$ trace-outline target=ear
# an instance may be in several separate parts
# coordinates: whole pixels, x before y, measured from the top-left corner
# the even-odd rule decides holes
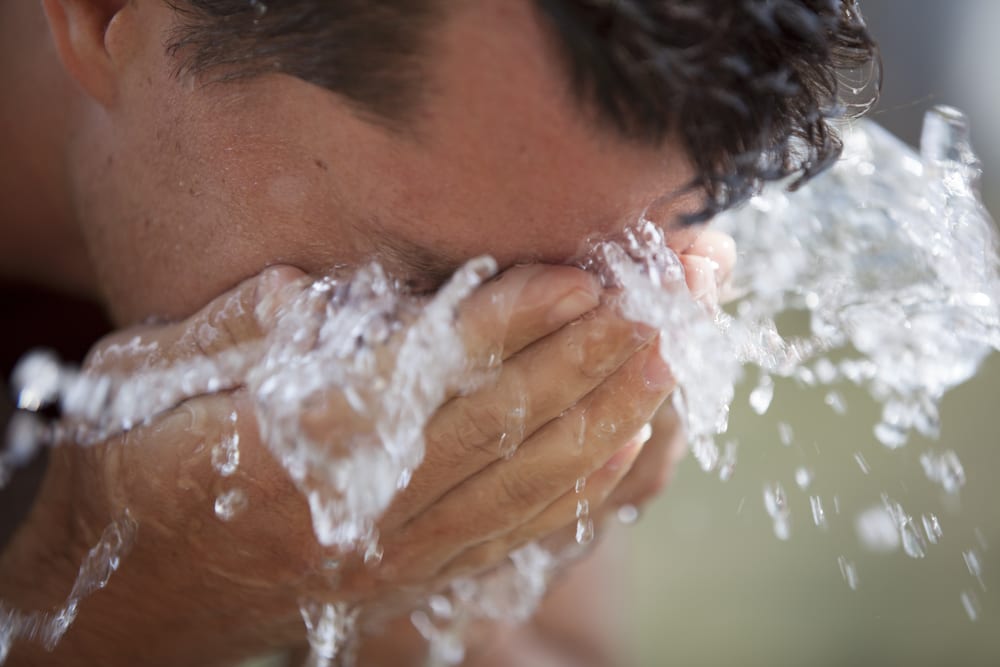
[[[117,94],[117,70],[113,52],[114,40],[112,36],[124,8],[129,4],[128,0],[42,0],[52,35],[63,66],[75,81],[96,101],[103,106],[109,107],[114,104]]]

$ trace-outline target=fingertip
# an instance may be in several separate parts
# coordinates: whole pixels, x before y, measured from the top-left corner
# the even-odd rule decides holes
[[[681,259],[685,269],[685,279],[692,297],[696,300],[701,301],[713,308],[717,305],[718,295],[718,285],[716,279],[718,265],[710,259],[699,255],[683,255]]]
[[[717,265],[716,272],[716,280],[719,285],[724,284],[730,277],[737,261],[738,254],[735,241],[730,235],[716,229],[706,229],[699,236],[685,251],[684,256],[698,256],[709,259]]]

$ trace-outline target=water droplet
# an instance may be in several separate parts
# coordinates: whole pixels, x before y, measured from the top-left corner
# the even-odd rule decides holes
[[[977,597],[975,593],[971,591],[963,591],[960,596],[961,602],[964,609],[970,620],[974,622],[978,620],[981,612],[981,608]]]
[[[589,503],[585,498],[577,501],[576,514],[577,522],[575,539],[578,544],[583,545],[588,544],[594,538],[594,529],[593,522],[590,517]]]
[[[906,430],[898,426],[884,422],[880,422],[874,428],[874,433],[877,440],[890,449],[896,449],[906,444],[908,437]]]
[[[858,577],[855,564],[847,559],[844,555],[838,556],[838,565],[843,578],[851,590],[857,590],[858,586]]]
[[[442,595],[432,595],[428,600],[428,605],[434,615],[440,618],[452,618],[454,614],[454,608],[450,600],[446,597]]]
[[[943,534],[938,518],[933,514],[924,514],[922,517],[922,522],[927,539],[932,544],[936,544]]]
[[[790,510],[785,492],[780,483],[775,483],[764,486],[764,502],[766,511],[773,521],[773,527],[776,537],[781,540],[788,540],[790,536]]]
[[[212,463],[214,468],[221,476],[225,477],[230,476],[236,472],[239,466],[240,460],[240,451],[239,447],[240,437],[238,432],[234,432],[227,437],[221,442],[213,447],[212,452]]]
[[[719,462],[719,479],[724,482],[729,481],[733,476],[737,462],[737,454],[738,444],[734,441],[727,441],[724,446],[724,450]]]
[[[49,432],[45,423],[34,413],[22,411],[18,411],[11,415],[7,425],[5,450],[0,455],[0,467],[23,467],[32,461],[41,447],[49,440]],[[0,480],[0,489],[4,481]]]
[[[985,591],[986,587],[982,577],[982,568],[980,559],[978,554],[974,549],[970,549],[963,552],[963,559],[969,572],[977,581],[981,589]]]
[[[838,375],[836,366],[828,359],[824,357],[817,360],[813,366],[813,370],[819,382],[825,385],[831,384],[837,379]]]
[[[774,386],[772,378],[768,375],[762,375],[758,384],[751,392],[749,396],[749,402],[752,409],[759,415],[766,413],[772,402],[774,393]]]
[[[217,517],[223,521],[230,521],[245,509],[248,504],[247,496],[243,490],[238,488],[226,491],[217,496],[214,505],[214,510]]]
[[[784,446],[790,446],[793,441],[794,435],[791,425],[785,422],[778,422],[777,426],[780,440]]]
[[[579,519],[577,523],[575,539],[578,545],[585,545],[590,543],[594,537],[594,527],[592,519],[587,518],[585,519]]]
[[[639,515],[639,511],[637,507],[629,503],[618,508],[616,515],[619,522],[625,525],[631,525],[637,522]]]
[[[580,494],[585,490],[587,478],[585,477],[581,477],[576,480],[574,488],[576,494]]]
[[[823,528],[827,527],[826,515],[822,506],[822,502],[819,496],[810,496],[810,505],[814,522],[817,527]]]
[[[868,475],[870,472],[870,468],[864,456],[859,452],[854,452],[854,459],[858,465],[861,470],[863,474]]]
[[[798,487],[802,490],[806,490],[810,485],[813,479],[813,475],[812,471],[804,467],[798,467],[795,472],[795,480]]]
[[[527,392],[522,390],[519,394],[519,403],[506,414],[505,421],[505,428],[500,440],[499,453],[502,459],[510,459],[524,440],[526,428],[527,400]]]
[[[956,494],[964,486],[966,479],[964,469],[956,453],[952,450],[948,450],[939,455],[933,452],[926,452],[920,455],[920,462],[928,479],[933,482],[940,484],[947,494]]]
[[[834,412],[840,415],[846,414],[847,410],[846,402],[843,397],[839,392],[831,391],[826,394],[824,398],[824,402],[833,409]]]
[[[899,503],[891,501],[887,496],[883,494],[883,506],[885,511],[891,519],[898,531],[901,544],[905,553],[912,558],[919,559],[926,557],[926,541],[912,518]]]
[[[59,396],[62,377],[62,372],[59,360],[55,353],[50,350],[33,350],[20,359],[14,369],[11,377],[14,391],[17,395],[17,407],[24,410],[36,411],[55,402]]]
[[[816,378],[812,370],[804,366],[799,366],[794,373],[795,378],[801,383],[807,386],[814,386],[816,383]]]

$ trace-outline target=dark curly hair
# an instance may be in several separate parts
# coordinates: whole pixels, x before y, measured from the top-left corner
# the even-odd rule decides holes
[[[699,222],[754,195],[765,182],[790,178],[792,189],[823,170],[840,155],[841,143],[829,120],[849,114],[844,92],[858,96],[860,109],[869,108],[879,93],[880,75],[878,51],[853,0],[534,0],[563,55],[578,98],[596,108],[601,118],[631,140],[660,143],[668,136],[678,136],[698,173],[690,187],[707,193],[705,208],[685,221]],[[275,71],[292,75],[339,93],[362,113],[390,127],[403,127],[420,101],[425,73],[422,55],[448,2],[439,0],[223,0],[172,0],[171,4],[185,17],[170,49],[180,56],[180,69],[224,80]],[[861,82],[856,86],[843,84],[847,79]]]

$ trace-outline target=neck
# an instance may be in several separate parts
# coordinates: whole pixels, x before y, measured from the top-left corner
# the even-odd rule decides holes
[[[79,94],[63,70],[54,48],[40,2],[18,2],[0,3],[0,127],[0,150],[5,155],[0,164],[0,279],[40,285],[84,296],[96,295],[96,285],[81,235],[75,221],[65,176],[65,147],[69,138],[74,110],[78,106]]]

